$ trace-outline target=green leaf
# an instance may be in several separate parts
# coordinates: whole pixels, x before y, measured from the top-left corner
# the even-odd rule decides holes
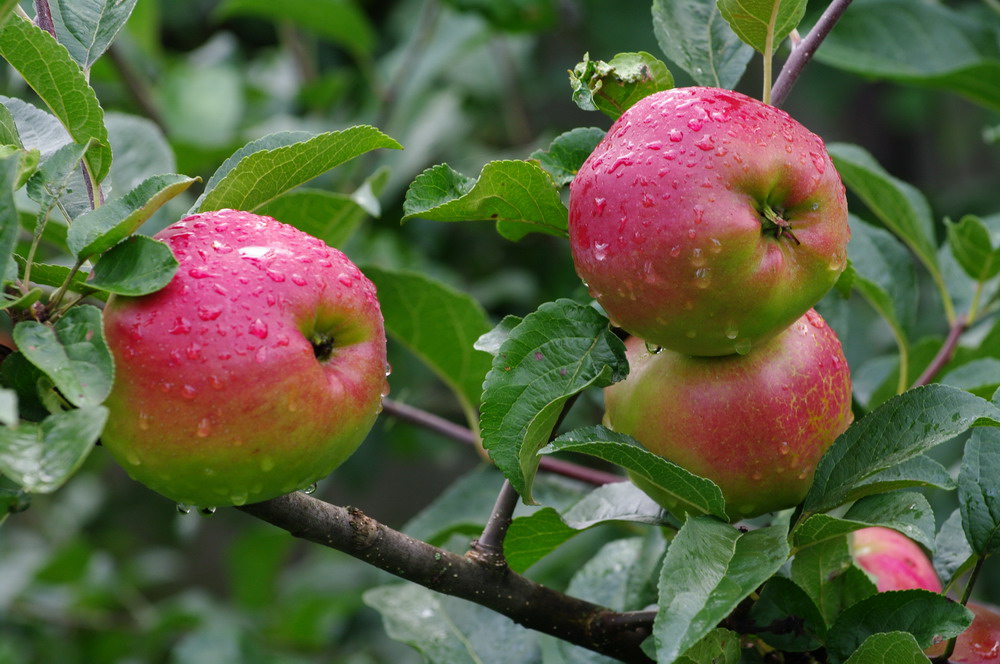
[[[561,134],[553,140],[547,150],[537,150],[531,153],[530,158],[538,161],[542,168],[548,172],[556,183],[561,186],[568,185],[574,178],[580,167],[605,135],[604,130],[592,127],[588,128],[579,127]]]
[[[88,145],[82,145],[70,142],[63,145],[49,155],[27,182],[27,195],[40,205],[40,214],[48,212],[65,193],[77,169],[79,163],[88,149]]]
[[[100,182],[109,171],[112,157],[101,108],[94,91],[89,85],[85,75],[66,49],[47,32],[14,15],[0,27],[0,55],[15,68],[55,115],[75,142],[81,145],[91,145],[84,159],[95,182]]]
[[[717,628],[710,632],[696,644],[687,650],[683,656],[677,660],[679,664],[736,664],[741,661],[742,652],[741,639],[740,635],[727,629]]]
[[[805,12],[807,0],[718,0],[719,11],[740,39],[761,53],[765,53],[766,46],[770,37],[771,52],[776,51],[779,44],[798,26]]]
[[[854,6],[845,14],[817,52],[817,59],[826,64],[869,77],[881,78],[955,92],[992,109],[1000,109],[1000,50],[995,39],[994,24],[966,16],[942,4],[907,0],[871,0]]]
[[[851,234],[848,250],[855,272],[853,286],[886,321],[893,330],[897,339],[905,342],[907,335],[906,331],[915,319],[919,292],[913,261],[909,252],[891,233],[863,222],[852,214],[850,218]]]
[[[31,493],[51,493],[61,486],[79,467],[93,448],[102,431],[108,415],[107,409],[102,406],[91,406],[50,415],[39,424],[31,422],[21,422],[16,428],[0,427],[0,472]]]
[[[956,484],[947,470],[939,463],[924,455],[920,455],[881,471],[860,481],[857,486],[859,491],[867,495],[917,487],[930,487],[950,491],[956,489]]]
[[[316,34],[343,48],[357,58],[364,58],[371,55],[376,42],[376,33],[364,12],[351,0],[283,0],[280,4],[267,0],[225,0],[216,11],[220,18],[228,18],[234,16],[257,16],[279,21],[288,21],[305,30]]]
[[[546,444],[567,400],[589,387],[603,387],[622,379],[627,372],[624,344],[610,329],[607,319],[592,308],[566,299],[543,305],[523,319],[502,345],[485,380],[480,422],[480,430],[485,447],[494,461],[526,503],[532,503],[531,487],[539,460],[536,452]]]
[[[974,432],[966,445],[958,480],[958,491],[963,525],[967,540],[976,554],[983,557],[1000,551],[1000,432],[992,429],[979,429]]]
[[[378,217],[381,213],[377,198],[388,181],[389,169],[381,168],[371,176],[351,195],[342,194],[315,189],[299,188],[282,195],[261,208],[260,213],[273,217],[323,240],[330,246],[343,247],[364,219],[370,216]]]
[[[552,27],[558,15],[558,3],[554,0],[445,0],[445,3],[460,11],[469,11],[480,15],[492,26],[498,29],[512,32],[541,31]]]
[[[892,631],[871,634],[846,661],[846,664],[926,664],[928,659],[913,635],[907,632]]]
[[[923,195],[916,188],[889,175],[866,150],[854,145],[835,143],[827,146],[830,155],[846,186],[864,202],[878,220],[894,233],[913,250],[929,270],[938,271],[937,248],[934,240],[933,221],[928,203]]]
[[[813,484],[805,499],[804,510],[808,513],[825,511],[872,492],[864,483],[876,474],[915,457],[974,426],[985,425],[1000,426],[1000,411],[987,401],[955,388],[939,385],[931,385],[913,389],[886,402],[854,424],[837,439],[818,464]]]
[[[546,507],[530,515],[515,518],[511,523],[503,544],[505,557],[511,569],[518,573],[523,573],[535,563],[580,532],[564,523],[555,509]]]
[[[842,518],[821,514],[811,515],[793,530],[793,545],[798,548],[804,548],[870,526],[882,526],[895,529],[933,551],[935,524],[933,512],[924,495],[914,492],[898,492],[867,496],[855,503]]]
[[[661,568],[659,607],[653,628],[658,664],[670,664],[714,629],[719,622],[733,611],[740,602],[781,568],[787,560],[789,551],[785,528],[772,526],[744,533],[730,525],[707,516],[696,516],[687,520],[671,543]]]
[[[403,207],[403,222],[418,218],[445,222],[495,220],[498,233],[515,242],[532,231],[567,238],[568,212],[560,198],[556,184],[548,173],[535,162],[509,160],[488,162],[483,168],[478,180],[466,177],[445,164],[438,165],[424,171],[409,185]]]
[[[138,296],[158,291],[170,282],[177,270],[178,263],[169,247],[162,242],[141,235],[134,235],[127,238],[103,254],[95,265],[88,283],[90,287],[109,293],[130,296]]]
[[[128,192],[147,179],[157,175],[176,172],[177,166],[173,151],[159,127],[151,121],[143,117],[110,111],[106,113],[105,120],[114,156],[113,163],[106,182],[110,182],[112,195],[118,196],[120,192]]]
[[[827,625],[831,624],[844,609],[877,592],[875,584],[866,573],[854,565],[846,536],[827,540],[805,549],[796,552],[791,564],[791,578],[813,601],[821,613]]]
[[[16,391],[4,388],[0,388],[0,425],[12,428],[16,426],[19,421],[19,417],[17,397]]]
[[[101,310],[89,305],[78,305],[69,310],[56,324],[54,328],[34,321],[24,321],[14,327],[13,336],[21,353],[34,365],[43,371],[54,383],[69,402],[78,407],[95,406],[103,402],[111,390],[113,375],[113,361],[103,335]]]
[[[58,41],[66,47],[73,58],[84,70],[88,70],[108,48],[131,14],[137,0],[50,0],[49,5]]]
[[[933,558],[934,567],[945,589],[972,567],[976,560],[975,554],[965,535],[961,509],[955,509],[942,525],[935,540],[935,554]]]
[[[990,398],[1000,385],[1000,359],[992,357],[986,357],[971,361],[945,373],[941,377],[938,382],[965,390],[983,398]]]
[[[397,584],[370,589],[363,594],[364,602],[381,614],[387,632],[390,637],[411,646],[433,664],[464,664],[475,663],[506,664],[521,664],[538,660],[536,639],[531,631],[517,625],[504,616],[478,605],[437,593],[413,584]]]
[[[386,270],[368,264],[361,269],[376,286],[388,333],[422,359],[455,393],[472,427],[478,426],[478,406],[483,390],[483,381],[491,365],[491,359],[486,353],[474,349],[473,345],[478,338],[489,330],[489,324],[482,306],[472,298],[416,272]]]
[[[669,59],[688,73],[698,85],[733,89],[741,78],[753,54],[753,49],[741,41],[722,17],[715,0],[654,0],[652,8],[654,31],[660,47]]]
[[[378,148],[402,149],[397,142],[373,127],[361,125],[338,131],[322,133],[290,144],[279,145],[281,141],[292,137],[287,134],[280,135],[277,147],[262,147],[274,144],[265,138],[248,145],[236,155],[245,154],[232,167],[228,160],[219,170],[230,169],[218,180],[219,171],[210,179],[202,200],[196,204],[197,211],[207,211],[228,208],[253,212],[293,188],[302,184],[353,158]],[[253,151],[244,153],[252,145]]]
[[[993,248],[990,232],[981,219],[974,215],[965,215],[957,224],[946,220],[948,243],[955,258],[969,277],[978,282],[986,281],[1000,274],[1000,250]]]
[[[0,101],[10,115],[19,139],[19,144],[26,149],[38,149],[44,160],[58,148],[73,141],[66,130],[54,115],[20,99],[0,96]]]
[[[725,502],[721,489],[710,480],[697,476],[669,461],[648,451],[632,438],[601,426],[578,429],[560,436],[539,453],[546,454],[563,451],[569,451],[591,455],[627,469],[631,475],[663,494],[679,505],[683,513],[710,514],[726,521]]]
[[[32,283],[58,288],[68,280],[72,269],[65,266],[40,263],[33,263],[30,276]],[[68,290],[88,295],[96,293],[98,297],[103,298],[103,294],[89,287],[86,282],[87,275],[81,271],[77,271],[73,276]],[[20,269],[22,276],[25,268],[25,259],[16,255],[15,259]]]
[[[962,605],[942,595],[924,590],[904,590],[891,592],[878,593],[859,602],[848,608],[836,619],[828,634],[827,649],[832,663],[837,664],[844,662],[861,647],[862,643],[872,634],[903,631],[912,633],[920,648],[924,649],[933,644],[936,638],[950,638],[964,631],[972,621],[972,613]]]
[[[17,275],[17,267],[14,261],[13,254],[16,247],[20,229],[19,219],[13,192],[19,164],[19,159],[15,153],[0,160],[0,292],[3,292],[3,286],[13,281]]]
[[[631,53],[619,53],[609,62],[590,60],[586,53],[582,62],[578,63],[570,73],[570,83],[573,90],[573,101],[583,110],[598,110],[615,120],[639,100],[656,92],[674,88],[673,77],[663,62],[645,51]]]
[[[198,179],[176,174],[165,174],[149,178],[123,196],[78,217],[70,227],[67,236],[68,246],[79,261],[97,254],[103,253],[134,232],[165,203],[190,187]]]
[[[773,576],[764,586],[757,601],[753,604],[750,615],[755,626],[753,631],[771,646],[787,652],[806,652],[819,648],[826,634],[826,624],[817,606],[805,591],[790,579],[782,576]]]
[[[18,148],[24,147],[20,137],[14,117],[10,110],[0,102],[0,145],[12,145]],[[2,23],[3,18],[0,18],[0,23]]]
[[[0,310],[6,310],[25,311],[33,304],[41,299],[46,294],[41,288],[35,287],[22,294],[18,291],[14,291],[18,295],[9,295],[6,293],[0,293]]]

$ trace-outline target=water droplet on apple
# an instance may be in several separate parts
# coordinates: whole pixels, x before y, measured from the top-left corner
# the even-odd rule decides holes
[[[618,157],[608,169],[607,171],[608,175],[613,173],[622,166],[630,166],[633,162],[632,158],[634,154],[630,152]]]
[[[644,342],[646,351],[650,354],[654,355],[659,354],[663,350],[662,346],[652,344],[648,342]]]
[[[693,329],[685,331],[685,336],[690,339],[692,339],[696,338],[697,334],[698,333],[694,330]]]
[[[608,243],[596,243],[595,241],[594,248],[594,258],[598,261],[603,261],[607,256]]]
[[[675,258],[679,256],[681,252],[681,248],[680,245],[676,245],[671,248],[669,253],[671,257]]]
[[[199,437],[204,438],[210,435],[212,427],[210,420],[207,418],[202,418],[199,422],[196,429],[196,435]]]
[[[291,280],[295,285],[302,286],[306,285],[307,281],[302,275],[295,273],[291,274]]]
[[[671,129],[668,133],[668,139],[672,142],[680,142],[683,138],[683,132],[676,129]]]
[[[598,197],[594,199],[594,215],[598,216],[602,214],[606,206],[606,199],[604,198]]]
[[[186,384],[181,388],[181,396],[188,400],[193,400],[197,396],[197,392],[196,387]]]
[[[642,196],[642,202],[643,206],[649,208],[655,206],[655,201],[653,197],[648,194],[649,193],[644,192]]]
[[[727,338],[731,340],[735,340],[738,335],[738,330],[734,322],[730,322],[726,327],[724,333]]]
[[[217,319],[221,315],[223,308],[219,306],[205,305],[198,306],[198,315],[201,320],[205,321],[209,321]]]
[[[257,317],[250,325],[248,330],[250,334],[262,340],[267,338],[268,334],[268,326],[265,322],[258,318]]]
[[[141,430],[148,430],[150,425],[151,417],[148,413],[144,412],[140,412],[138,418],[138,425]],[[138,464],[138,460],[136,457],[136,465]]]
[[[177,503],[176,508],[177,512],[181,514],[186,515],[191,512],[191,506],[183,503]]]
[[[236,506],[240,506],[245,504],[248,498],[247,493],[234,493],[230,495],[230,501]]]
[[[691,263],[695,268],[705,266],[706,260],[701,249],[699,248],[694,248],[691,253]]]
[[[185,350],[185,354],[189,360],[197,360],[201,358],[201,352],[202,346],[196,342],[192,342]]]
[[[703,120],[696,118],[690,118],[687,123],[687,125],[691,130],[696,132],[701,130],[703,126]]]
[[[720,241],[716,238],[710,238],[709,251],[714,254],[720,253],[722,249],[722,245]]]
[[[803,471],[796,477],[800,480],[802,480],[806,479],[807,475],[807,471]]]
[[[260,467],[263,472],[269,472],[274,469],[275,465],[274,459],[268,456],[263,456],[260,463]]]
[[[826,164],[826,159],[820,154],[814,152],[810,152],[809,155],[811,159],[814,166],[820,175],[825,172]]]
[[[317,490],[317,486],[316,482],[312,482],[307,486],[301,489],[301,492],[307,495],[313,494]]]
[[[779,445],[779,453],[784,456],[789,454],[791,450],[790,449],[790,444],[786,441],[782,441]]]
[[[751,349],[752,345],[752,341],[748,338],[742,338],[737,341],[734,347],[735,351],[740,355],[745,355],[749,353]]]
[[[753,480],[758,481],[762,479],[763,475],[759,472],[754,472],[751,477]]]
[[[255,357],[255,362],[262,364],[267,361],[268,352],[266,347],[262,346],[256,350]]]
[[[199,508],[199,513],[203,516],[211,516],[216,512],[217,508],[213,506],[203,507]]]
[[[353,286],[353,281],[346,273],[341,273],[338,277],[338,281],[345,287],[349,288]]]
[[[190,332],[191,328],[191,322],[184,317],[178,316],[169,330],[169,334],[186,334]]]
[[[212,247],[215,252],[222,254],[227,254],[232,252],[233,250],[232,246],[228,245],[217,240],[213,242]]]
[[[134,450],[127,450],[125,456],[128,463],[133,466],[137,466],[141,465],[141,461],[137,455]],[[140,428],[143,428],[141,416],[140,417]]]
[[[268,268],[265,272],[266,274],[273,282],[278,283],[284,282],[286,278],[284,273]]]
[[[714,149],[714,139],[711,134],[706,134],[694,144],[701,150],[704,151],[710,151]]]
[[[700,289],[705,289],[709,287],[711,274],[710,269],[706,267],[700,267],[695,272],[695,286]]]
[[[191,278],[196,279],[202,279],[212,277],[218,277],[219,275],[210,272],[202,268],[196,268],[198,267],[189,269],[188,274]]]

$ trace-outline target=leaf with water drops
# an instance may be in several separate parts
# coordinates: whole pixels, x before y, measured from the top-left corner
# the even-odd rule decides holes
[[[68,51],[47,32],[18,16],[11,16],[0,27],[0,55],[15,68],[55,115],[77,144],[89,146],[84,160],[95,182],[100,182],[109,171],[112,157],[102,109],[83,71],[71,57]]]
[[[868,496],[855,503],[842,518],[824,514],[811,515],[793,530],[793,544],[798,548],[804,548],[870,526],[882,526],[895,529],[933,551],[935,524],[933,511],[924,495],[914,492],[896,492]]]
[[[109,293],[131,296],[137,296],[155,292],[168,284],[176,272],[178,263],[169,247],[161,241],[139,235],[132,235],[105,252],[96,263],[87,284],[91,287]]]
[[[698,85],[733,89],[742,77],[754,52],[752,47],[743,43],[722,16],[715,0],[654,0],[652,7],[654,32],[661,49],[671,61],[686,71]]]
[[[1000,431],[993,429],[980,429],[974,432],[966,445],[958,480],[958,491],[963,525],[967,540],[977,555],[986,556],[1000,551]]]
[[[961,604],[947,597],[927,590],[916,589],[878,593],[851,606],[838,616],[828,633],[827,648],[832,664],[840,664],[848,660],[872,634],[903,631],[913,635],[921,649],[929,647],[938,637],[951,638],[966,629],[972,621],[973,614]]]
[[[363,594],[364,603],[380,612],[388,636],[414,648],[430,662],[437,664],[467,664],[471,662],[488,662],[492,664],[521,664],[538,661],[539,656],[537,643],[534,633],[516,624],[508,618],[484,607],[438,593],[414,584],[395,584],[370,589]]]
[[[891,631],[871,634],[850,656],[844,664],[926,664],[928,658],[912,634],[902,631]]]
[[[530,158],[538,161],[542,168],[550,174],[558,185],[563,186],[568,185],[574,178],[579,169],[587,158],[594,150],[605,134],[604,130],[592,127],[582,128],[573,129],[557,136],[551,143],[547,150],[537,150],[531,153]]]
[[[13,336],[22,354],[53,381],[66,400],[78,407],[95,406],[103,402],[111,390],[114,370],[112,357],[103,335],[101,310],[91,305],[77,305],[68,311],[53,327],[33,321],[22,321],[14,327]]]
[[[877,591],[875,584],[867,574],[854,564],[846,536],[825,540],[807,548],[796,551],[791,564],[791,578],[813,601],[827,625],[831,624],[844,609],[867,597],[874,595]]]
[[[970,545],[964,531],[962,515],[960,508],[953,511],[951,515],[944,521],[936,537],[933,561],[934,568],[943,585],[946,589],[958,578],[970,569],[974,564],[977,558]]]
[[[796,28],[803,17],[806,7],[806,0],[718,0],[719,11],[739,38],[761,53],[765,53],[769,43],[772,54],[777,48],[779,44]]]
[[[70,227],[67,236],[67,244],[78,261],[105,252],[135,231],[165,203],[187,189],[201,179],[175,174],[166,174],[152,177],[144,181],[126,194],[78,217]]]
[[[494,462],[526,502],[532,503],[531,486],[539,463],[538,450],[547,443],[565,404],[573,396],[590,387],[603,387],[622,379],[627,373],[624,344],[611,330],[606,318],[591,307],[566,299],[543,305],[523,319],[501,346],[484,383],[480,428],[484,444]]]
[[[573,100],[582,110],[598,110],[615,120],[639,100],[656,92],[674,88],[674,78],[664,63],[647,52],[641,51],[632,53],[619,53],[608,62],[592,60],[585,54],[583,61],[577,64],[570,73],[570,83],[573,90]]]
[[[865,482],[880,473],[909,460],[975,426],[1000,426],[1000,411],[989,402],[956,388],[939,385],[931,385],[913,389],[886,402],[854,424],[836,440],[818,464],[813,484],[805,499],[804,510],[808,513],[823,512],[873,492]]]
[[[21,422],[16,428],[8,427],[0,428],[0,473],[12,480],[31,493],[49,493],[60,487],[81,465],[96,443],[107,419],[108,411],[102,406],[92,406],[49,415],[41,423]]]
[[[721,489],[710,480],[693,474],[681,467],[647,450],[632,438],[601,426],[578,429],[562,435],[540,451],[541,455],[567,451],[590,455],[625,468],[631,474],[670,498],[679,507],[679,513],[709,514],[728,521],[725,509],[725,501]]]
[[[514,160],[488,162],[477,180],[460,174],[445,163],[425,170],[409,185],[403,207],[403,222],[417,218],[446,222],[495,220],[498,233],[509,240],[517,241],[532,231],[567,238],[568,212],[559,195],[557,185],[550,175],[535,162]]]
[[[659,605],[653,629],[658,664],[670,664],[708,634],[746,598],[785,564],[789,554],[786,528],[776,525],[745,532],[712,517],[696,516],[686,521],[668,548],[659,577]]]
[[[290,190],[309,181],[358,156],[379,148],[403,149],[395,140],[371,126],[359,125],[342,130],[313,135],[300,132],[285,132],[273,137],[265,137],[247,145],[225,162],[209,181],[202,196],[191,210],[201,212],[229,208],[253,212]]]

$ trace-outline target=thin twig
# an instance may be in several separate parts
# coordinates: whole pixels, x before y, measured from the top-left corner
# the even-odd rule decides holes
[[[55,29],[49,5],[48,0],[34,0],[34,6],[36,15],[35,22],[38,27],[48,32],[54,37],[56,37]]]
[[[772,89],[771,104],[776,107],[782,106],[791,89],[801,74],[805,66],[812,58],[819,46],[842,16],[850,4],[852,0],[832,0],[830,4],[812,29],[795,48],[785,63]]]
[[[968,327],[966,315],[960,315],[951,327],[944,343],[922,374],[917,378],[912,387],[922,386],[931,383],[942,369],[952,358],[957,348],[959,340]]]
[[[470,429],[418,408],[389,399],[383,399],[383,405],[385,414],[421,427],[455,441],[474,447],[478,445],[477,437]],[[597,486],[624,481],[625,477],[596,469],[590,468],[562,460],[544,456],[540,461],[540,470]]]
[[[653,618],[652,612],[620,613],[559,592],[537,583],[504,567],[497,568],[411,538],[376,521],[355,508],[334,506],[296,491],[265,502],[238,507],[244,512],[285,530],[297,537],[341,551],[373,566],[435,591],[468,600],[502,614],[524,626],[628,663],[650,664],[650,660],[639,645],[651,634]]]

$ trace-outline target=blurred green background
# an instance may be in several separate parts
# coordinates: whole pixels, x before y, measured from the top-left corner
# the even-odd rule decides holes
[[[363,123],[376,125],[406,147],[402,153],[369,155],[335,171],[316,186],[349,194],[378,166],[391,168],[378,219],[366,220],[344,249],[358,263],[419,270],[477,298],[495,321],[508,314],[525,315],[546,301],[565,296],[585,297],[564,241],[536,234],[514,245],[499,238],[488,224],[399,223],[406,186],[423,170],[442,161],[473,177],[489,159],[524,158],[570,127],[610,125],[608,118],[578,109],[571,101],[567,73],[586,53],[606,61],[618,52],[644,50],[663,57],[653,33],[649,2],[592,0],[382,0],[282,2],[246,0],[142,0],[110,53],[93,68],[91,81],[107,113],[143,116],[158,126],[164,137],[162,153],[148,156],[181,173],[207,178],[226,157],[249,140],[282,129],[332,130]],[[0,664],[279,663],[341,662],[355,664],[421,661],[419,656],[386,636],[377,613],[363,603],[362,592],[392,579],[340,553],[303,543],[230,508],[209,516],[178,513],[173,504],[128,479],[100,449],[64,488],[51,496],[41,496],[0,528]],[[952,94],[868,80],[813,62],[787,101],[786,110],[828,141],[860,143],[893,175],[920,188],[930,200],[936,219],[997,211],[997,114]],[[392,527],[402,527],[452,484],[481,463],[473,450],[383,416],[359,453],[318,487],[317,496],[340,505],[353,505]],[[463,413],[451,393],[401,347],[390,345],[392,397],[460,422]],[[888,329],[863,303],[851,301],[845,345],[856,375],[866,361],[894,348]],[[583,534],[532,570],[531,576],[560,587],[603,542],[621,534],[609,526]],[[600,420],[599,393],[583,399],[572,416],[582,423]],[[0,71],[0,93],[30,99],[30,93],[7,68]],[[190,198],[156,217],[144,230],[152,233],[184,212]],[[948,326],[935,312],[917,321],[922,334],[942,334]],[[755,59],[738,89],[759,97],[759,62]],[[491,491],[500,481],[485,469],[476,479]],[[985,579],[985,596],[1000,598],[1000,583]],[[939,453],[948,464],[956,462],[957,444]],[[575,489],[566,482],[552,481],[552,495]],[[691,83],[680,69],[671,67],[679,86]],[[952,7],[973,8],[979,2],[951,2]],[[475,509],[489,509],[489,491],[484,496]],[[456,547],[470,537],[460,528]]]

